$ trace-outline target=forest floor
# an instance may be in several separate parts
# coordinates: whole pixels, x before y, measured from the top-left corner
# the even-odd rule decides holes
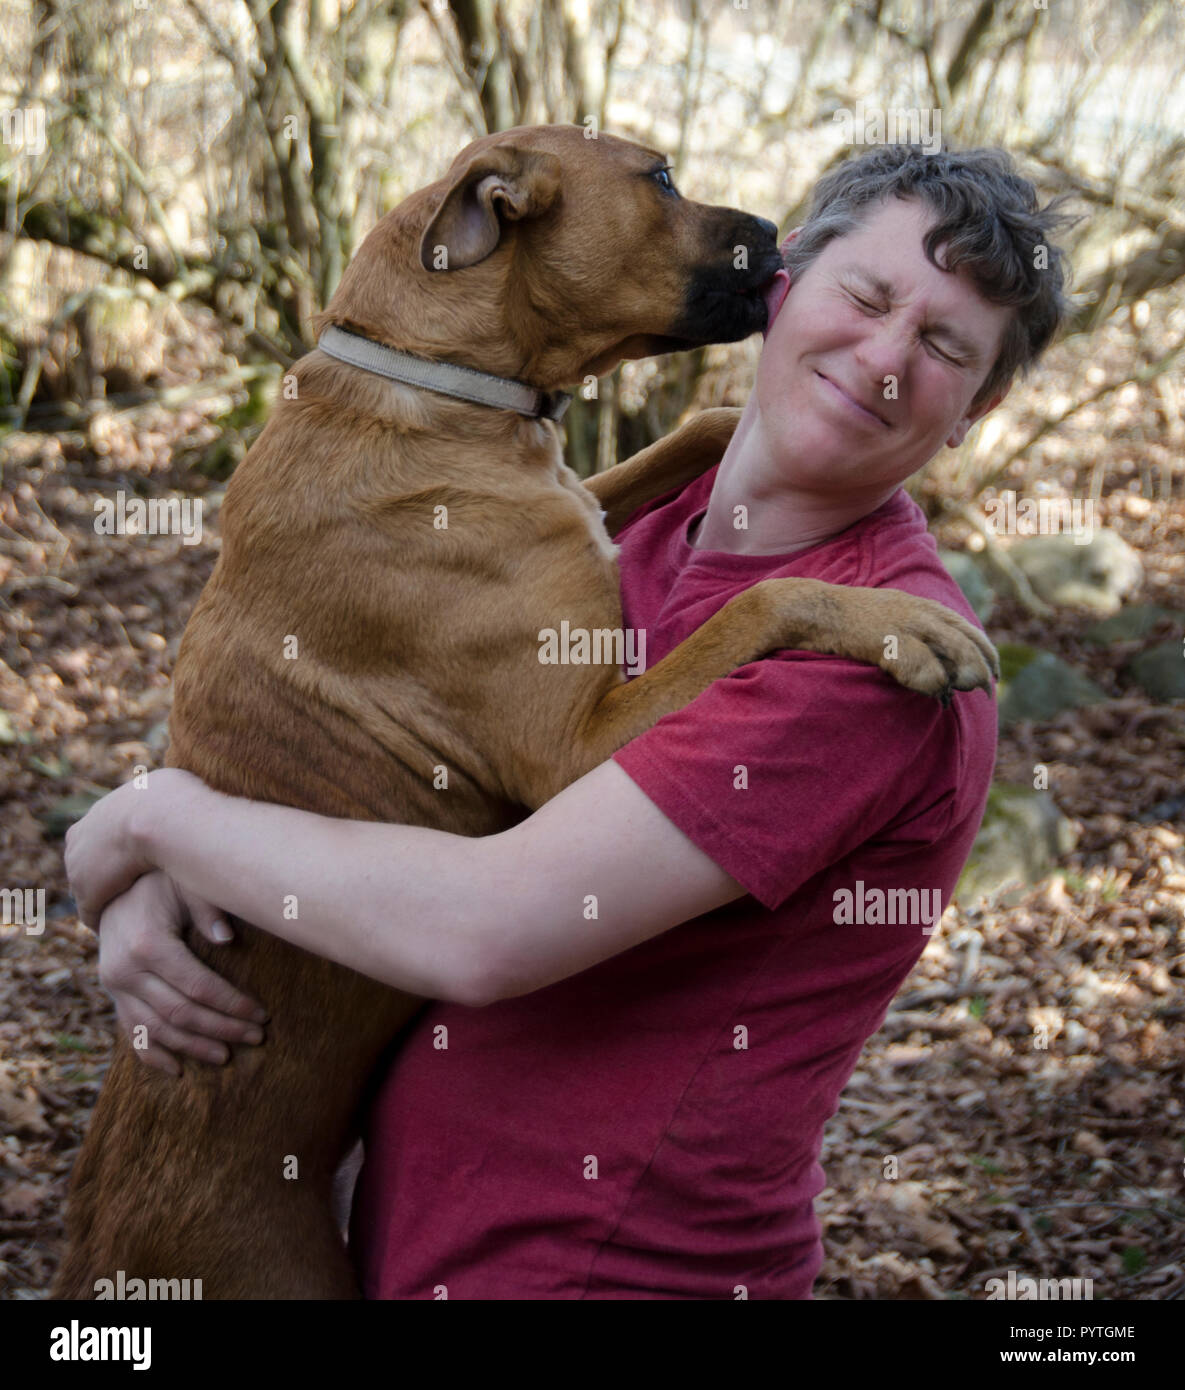
[[[1103,648],[1082,640],[1091,615],[1061,614],[1053,625],[1004,604],[988,625],[994,640],[1034,642],[1083,667],[1114,699],[1001,736],[998,775],[1031,784],[1033,763],[1048,764],[1052,796],[1078,829],[1078,846],[1045,883],[975,907],[954,905],[861,1061],[828,1128],[823,1159],[829,1184],[817,1203],[828,1254],[816,1298],[982,1298],[993,1275],[1091,1278],[1095,1299],[1185,1298],[1185,853],[1180,825],[1148,816],[1150,808],[1185,790],[1185,708],[1155,703],[1122,676],[1122,662],[1139,644]],[[115,1016],[96,978],[96,939],[75,920],[63,870],[61,836],[80,802],[160,762],[172,667],[183,626],[217,555],[217,505],[223,488],[192,467],[219,434],[209,400],[180,408],[101,413],[74,433],[11,436],[6,442],[0,503],[0,860],[5,887],[45,887],[47,920],[43,934],[0,925],[0,1298],[43,1298],[61,1255],[65,1183],[110,1053]],[[1140,550],[1147,573],[1141,599],[1185,612],[1185,501],[1145,496],[1137,445],[1161,429],[1152,418],[1132,426],[1131,449],[1111,433],[1100,515]],[[206,504],[202,543],[186,546],[177,536],[96,535],[94,498],[124,488],[142,497],[203,496]],[[1099,453],[1060,431],[1057,455],[1034,454],[1075,496],[1085,495]],[[1098,429],[1087,414],[1073,429]]]

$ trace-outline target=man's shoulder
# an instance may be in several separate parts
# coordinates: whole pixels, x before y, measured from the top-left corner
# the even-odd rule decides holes
[[[867,577],[861,582],[869,586],[893,588],[944,604],[982,630],[982,626],[957,582],[941,561],[936,540],[928,529],[924,512],[902,488],[887,504],[870,517],[865,540]]]
[[[800,680],[820,694],[826,689],[843,714],[818,731],[820,738],[860,738],[856,728],[875,727],[886,738],[879,764],[906,779],[933,784],[946,781],[968,792],[972,801],[985,794],[995,760],[997,737],[997,710],[994,692],[980,690],[955,692],[950,710],[906,688],[878,668],[853,661],[808,653],[785,654],[799,666]],[[817,578],[858,587],[890,588],[943,605],[981,631],[985,630],[957,582],[943,564],[921,507],[901,488],[884,504],[839,538],[841,545],[818,556]]]

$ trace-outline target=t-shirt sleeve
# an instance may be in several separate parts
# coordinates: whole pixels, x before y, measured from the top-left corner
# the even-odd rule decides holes
[[[667,716],[616,753],[613,759],[676,826],[766,908],[774,909],[817,873],[838,862],[886,827],[919,798],[932,807],[953,799],[953,780],[933,764],[938,720],[949,718],[953,740],[955,721],[935,700],[900,687],[874,667],[815,653],[781,653],[750,664],[717,681],[688,706]]]

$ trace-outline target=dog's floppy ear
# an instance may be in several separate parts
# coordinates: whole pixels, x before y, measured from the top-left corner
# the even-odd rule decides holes
[[[497,248],[504,222],[516,221],[541,215],[556,203],[561,187],[561,162],[555,155],[511,146],[496,146],[475,157],[455,177],[423,235],[420,247],[420,263],[429,271],[463,269],[481,262]]]

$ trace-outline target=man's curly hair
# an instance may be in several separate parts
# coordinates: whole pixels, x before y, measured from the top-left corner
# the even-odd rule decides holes
[[[926,257],[937,266],[936,252],[943,248],[942,270],[964,269],[985,299],[1015,308],[997,358],[972,403],[973,408],[1006,387],[1018,370],[1025,376],[1053,338],[1070,305],[1063,292],[1068,264],[1051,237],[1080,219],[1057,211],[1070,195],[1063,195],[1041,208],[1036,188],[1018,172],[1010,156],[998,147],[928,153],[922,145],[901,143],[878,146],[840,165],[817,182],[807,217],[794,241],[783,250],[783,263],[794,281],[830,242],[857,229],[874,206],[891,197],[922,200],[937,216],[923,243]]]

